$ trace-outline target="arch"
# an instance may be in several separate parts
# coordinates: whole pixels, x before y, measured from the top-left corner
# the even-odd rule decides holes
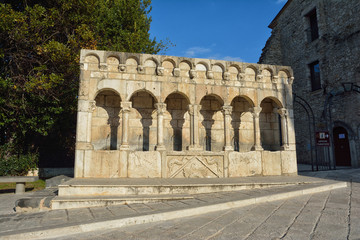
[[[156,58],[152,57],[148,57],[150,58],[146,58],[144,61],[144,66],[151,67],[149,66],[145,63],[149,62],[147,63],[154,62],[155,64],[155,66],[150,66],[152,67],[156,67],[159,66],[159,62]]]
[[[140,151],[147,151],[154,150],[156,143],[156,122],[152,120],[157,118],[155,108],[156,98],[148,91],[144,89],[136,91],[132,94],[130,100],[132,103],[132,107],[129,116],[129,144],[131,150]]]
[[[130,96],[127,99],[127,101],[131,101],[129,100],[136,94],[140,92],[145,92],[152,96],[155,100],[155,103],[159,102],[158,99],[152,91],[151,93],[151,91],[144,88],[142,89],[140,89],[136,90],[127,96]]]
[[[267,68],[264,68],[262,71],[263,78],[264,82],[272,83],[270,82],[272,82],[272,78],[273,74],[271,69]]]
[[[138,57],[136,56],[131,55],[129,56],[125,59],[125,64],[127,64],[128,60],[135,60],[138,66],[139,64],[140,66],[140,61]]]
[[[280,117],[277,111],[281,106],[279,101],[274,101],[277,99],[273,97],[265,97],[261,102],[260,106],[262,109],[260,115],[260,127],[261,143],[264,150],[273,151],[280,151],[282,143],[281,132],[281,126]]]
[[[284,106],[282,102],[277,97],[271,96],[267,96],[265,97],[262,99],[261,99],[260,103],[266,99],[270,99],[274,101],[277,105],[279,108],[283,108]]]
[[[223,115],[221,112],[222,107],[224,103],[222,99],[218,95],[214,94],[210,94],[203,97],[200,102],[201,108],[200,113],[202,117],[201,121],[200,130],[200,144],[204,146],[204,150],[209,151],[222,151],[223,146],[224,142],[224,126]]]
[[[170,61],[171,59],[167,60],[164,60],[162,63],[162,67],[164,67],[164,75],[167,76],[173,76],[173,70],[175,67],[174,61]]]
[[[167,57],[162,60],[162,64],[161,64],[163,67],[163,63],[167,61],[172,63],[172,64],[174,68],[177,67],[176,61],[174,59]]]
[[[333,123],[334,127],[342,127],[346,129],[349,135],[349,140],[351,140],[355,138],[356,138],[356,133],[352,130],[351,126],[346,123],[342,121],[334,121]]]
[[[244,72],[245,74],[245,81],[256,81],[256,68],[251,65],[250,65],[246,67]]]
[[[190,77],[189,72],[192,68],[191,62],[187,61],[189,60],[184,60],[179,63],[180,73],[180,77],[184,77],[188,78]]]
[[[284,70],[280,70],[278,73],[278,77],[280,80],[282,84],[286,84],[288,83],[288,79],[290,76],[287,70],[283,69]]]
[[[240,73],[239,68],[235,65],[231,65],[230,67],[229,65],[228,71],[230,75],[230,80],[234,80],[232,81],[238,80],[238,74]]]
[[[85,69],[86,70],[99,70],[100,59],[98,55],[94,54],[88,54],[84,57]]]
[[[165,131],[166,139],[165,143],[167,149],[171,149],[175,151],[180,151],[185,150],[185,146],[188,146],[190,143],[189,135],[190,131],[190,117],[188,113],[188,106],[190,103],[186,95],[180,92],[173,92],[166,97],[165,101],[167,109],[167,113],[165,117]]]
[[[231,126],[231,134],[232,144],[235,151],[246,152],[250,151],[253,146],[255,141],[254,130],[254,122],[251,110],[252,107],[254,107],[254,104],[251,99],[246,96],[237,96],[232,100],[231,105],[233,107],[231,117],[232,117]]]
[[[120,135],[120,128],[119,127],[121,122],[119,114],[121,109],[120,105],[121,99],[120,95],[114,90],[103,89],[97,92],[95,99],[96,107],[92,114],[91,129],[91,142],[95,150],[115,150],[119,148],[120,144],[118,140]]]
[[[116,56],[111,55],[106,58],[106,62],[108,66],[108,71],[111,72],[118,72],[118,69],[120,62],[119,58]]]
[[[197,77],[200,78],[205,79],[207,78],[206,75],[208,69],[206,65],[202,62],[200,62],[195,65],[195,69],[197,72]]]

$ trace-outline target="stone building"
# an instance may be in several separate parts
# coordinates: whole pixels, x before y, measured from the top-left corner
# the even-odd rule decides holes
[[[288,175],[297,173],[295,141],[293,122],[292,95],[292,71],[290,67],[231,62],[203,59],[194,59],[166,56],[87,50],[81,50],[81,66],[77,124],[75,171],[75,178],[90,177],[115,178],[123,177],[136,178],[148,178],[233,177],[259,175]]]
[[[360,0],[289,0],[270,24],[272,31],[260,58],[259,63],[286,65],[291,66],[294,72],[294,94],[300,102],[295,101],[294,108],[295,125],[297,148],[297,158],[299,163],[310,163],[311,159],[318,163],[327,165],[331,168],[338,166],[348,166],[359,167],[360,153],[360,66]],[[330,147],[315,146],[315,132],[330,133]],[[312,111],[315,119],[312,119]]]

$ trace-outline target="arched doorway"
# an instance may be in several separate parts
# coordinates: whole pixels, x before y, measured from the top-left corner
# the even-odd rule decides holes
[[[349,142],[348,133],[346,129],[342,127],[335,127],[333,130],[334,150],[335,154],[336,164],[338,166],[351,166],[351,159]]]

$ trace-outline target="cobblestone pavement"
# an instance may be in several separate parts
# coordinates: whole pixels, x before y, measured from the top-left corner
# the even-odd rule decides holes
[[[326,179],[348,181],[348,187],[325,192],[306,195],[289,199],[257,204],[244,207],[221,211],[173,220],[129,226],[111,230],[102,230],[48,239],[360,239],[360,169],[343,170],[311,173],[301,173],[307,175]],[[0,216],[0,232],[4,232],[8,229],[35,229],[45,225],[56,225],[60,227],[65,224],[93,219],[114,219],[118,217],[141,215],[157,211],[181,208],[185,205],[200,205],[207,201],[205,194],[202,197],[171,202],[157,203],[136,204],[117,206],[110,206],[106,208],[91,208],[67,210],[58,210],[26,214],[8,214]],[[211,202],[220,202],[226,199],[239,198],[240,193],[220,193],[211,195]],[[241,192],[246,195],[273,193],[279,191],[275,189],[264,189]]]
[[[346,170],[312,173],[307,173],[310,175],[339,180],[345,180],[351,182],[347,188],[293,198],[285,200],[266,203],[191,217],[163,222],[131,226],[113,230],[92,232],[64,237],[58,239],[124,239],[223,239],[328,239],[360,239],[360,170]]]

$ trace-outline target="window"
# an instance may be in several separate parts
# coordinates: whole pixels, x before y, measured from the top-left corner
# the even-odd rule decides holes
[[[317,18],[316,9],[315,9],[311,11],[305,16],[308,18],[309,26],[308,30],[307,28],[308,40],[311,42],[317,39],[318,39],[319,35],[318,30],[318,25]]]
[[[320,71],[319,65],[319,61],[316,61],[310,64],[309,64],[311,80],[312,91],[315,91],[321,89]]]

